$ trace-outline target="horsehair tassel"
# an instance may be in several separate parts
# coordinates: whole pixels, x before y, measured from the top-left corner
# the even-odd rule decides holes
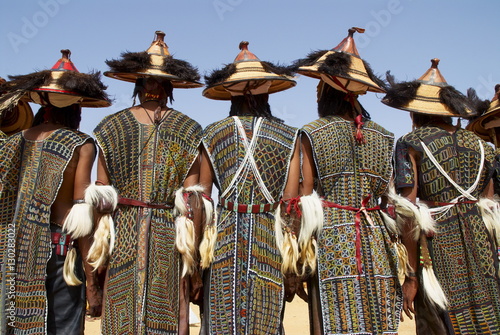
[[[438,306],[442,309],[445,310],[448,304],[447,298],[433,270],[432,262],[429,251],[428,247],[427,238],[425,234],[421,234],[420,239],[420,247],[421,253],[420,260],[420,264],[422,268],[422,283],[426,298],[432,303]]]
[[[217,213],[214,208],[213,200],[209,196],[202,192],[202,198],[203,204],[205,211],[205,227],[202,240],[199,247],[199,250],[201,258],[201,265],[202,269],[208,269],[212,262],[213,262],[215,245],[217,240]]]

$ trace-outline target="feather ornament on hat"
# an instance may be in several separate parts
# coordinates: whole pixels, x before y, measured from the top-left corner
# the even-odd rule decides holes
[[[155,31],[156,36],[148,49],[142,52],[125,52],[121,54],[121,59],[106,60],[106,64],[110,67],[110,71],[105,72],[104,75],[115,79],[130,82],[136,82],[137,78],[152,77],[156,77],[170,80],[174,88],[195,88],[203,86],[199,81],[200,77],[198,70],[189,63],[183,60],[175,59],[171,56],[167,45],[164,40],[165,33],[161,31]]]
[[[221,69],[213,70],[209,75],[205,76],[205,80],[207,87],[203,92],[203,96],[211,99],[220,100],[230,100],[232,96],[251,94],[253,95],[264,94],[270,94],[289,89],[297,84],[292,78],[293,74],[289,67],[277,65],[268,62],[262,61],[250,51],[248,49],[249,42],[244,41],[239,44],[240,51],[233,63],[228,64]]]

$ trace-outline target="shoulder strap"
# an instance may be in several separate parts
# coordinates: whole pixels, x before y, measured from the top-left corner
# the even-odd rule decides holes
[[[233,116],[237,130],[238,130],[240,138],[246,150],[245,156],[228,187],[224,191],[221,195],[223,198],[229,191],[235,183],[248,162],[253,171],[258,182],[258,184],[267,200],[270,203],[275,203],[274,199],[268,190],[263,181],[259,172],[253,155],[257,142],[258,137],[263,120],[263,118],[259,117],[254,128],[252,139],[249,143],[245,130],[240,120],[237,116]]]

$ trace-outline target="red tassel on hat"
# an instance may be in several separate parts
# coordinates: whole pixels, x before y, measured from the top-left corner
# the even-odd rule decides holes
[[[358,115],[355,119],[354,121],[357,129],[356,132],[356,141],[360,144],[365,144],[366,142],[366,141],[361,130],[361,129],[364,124],[362,121],[362,115]]]

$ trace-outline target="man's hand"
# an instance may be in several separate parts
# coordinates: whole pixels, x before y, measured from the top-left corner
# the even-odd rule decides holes
[[[285,295],[285,299],[287,302],[291,302],[296,294],[302,299],[306,302],[308,301],[308,296],[304,289],[304,282],[301,276],[298,276],[294,274],[287,274],[284,279]]]
[[[406,277],[402,287],[403,295],[403,309],[405,313],[409,318],[411,320],[413,320],[413,315],[416,314],[414,307],[414,300],[418,290],[418,284],[417,277]],[[401,321],[405,321],[402,313],[401,315]]]

